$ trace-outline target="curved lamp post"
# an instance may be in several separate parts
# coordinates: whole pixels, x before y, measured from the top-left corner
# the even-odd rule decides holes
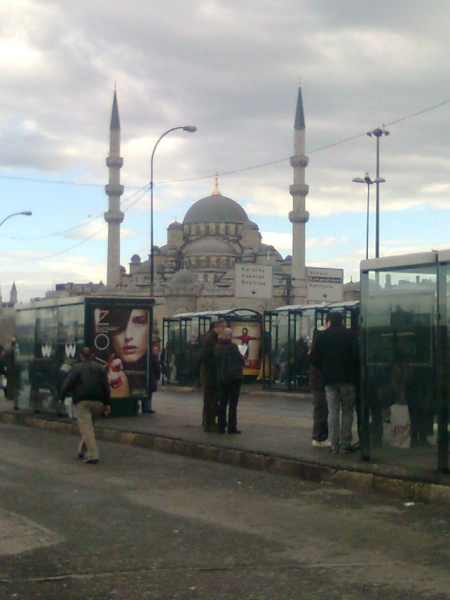
[[[374,183],[378,185],[383,182],[385,182],[385,179],[378,177],[372,180],[367,172],[364,178],[355,178],[351,181],[358,183],[362,183],[367,185],[367,204],[366,227],[366,259],[368,259],[369,230],[369,219],[370,197],[370,186],[374,184]]]
[[[16,212],[9,215],[3,219],[0,223],[0,227],[9,219],[15,216],[20,215],[31,216],[33,212],[29,211],[23,211],[21,212]]]
[[[151,156],[151,161],[150,166],[151,166],[150,189],[151,196],[150,209],[150,282],[150,296],[153,297],[154,289],[154,215],[154,157],[157,147],[162,139],[168,134],[176,130],[183,130],[190,133],[193,133],[197,131],[197,127],[188,125],[186,126],[182,126],[174,127],[168,130],[161,135],[154,146]]]
[[[382,129],[378,128],[374,130],[366,133],[370,137],[376,137],[376,179],[374,180],[376,184],[376,210],[375,243],[375,257],[378,258],[379,256],[379,212],[380,208],[379,195],[379,185],[380,181],[376,181],[380,178],[380,137],[384,135],[387,136],[389,135],[389,131],[385,131],[384,125]]]

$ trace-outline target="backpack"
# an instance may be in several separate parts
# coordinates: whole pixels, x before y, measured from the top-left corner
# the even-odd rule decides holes
[[[242,376],[243,362],[242,356],[236,346],[230,344],[223,358],[222,370],[221,374],[221,378],[224,383],[227,383],[235,381],[240,380]]]

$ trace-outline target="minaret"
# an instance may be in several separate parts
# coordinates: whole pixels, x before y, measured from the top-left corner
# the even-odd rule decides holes
[[[15,282],[14,281],[10,292],[10,305],[13,306],[17,304],[18,297],[17,290]]]
[[[309,214],[305,209],[305,200],[310,188],[305,183],[305,169],[308,164],[308,158],[305,154],[305,122],[301,88],[299,86],[294,127],[294,154],[289,161],[293,169],[293,183],[290,187],[290,193],[293,198],[293,209],[289,214],[289,219],[292,223],[293,241],[292,272],[292,286],[291,301],[295,304],[307,303],[307,293],[305,259],[305,225],[309,219]]]
[[[120,170],[123,165],[123,159],[120,155],[120,124],[116,90],[114,92],[110,130],[110,148],[109,155],[106,160],[107,167],[109,168],[109,182],[105,187],[105,191],[109,198],[108,212],[104,214],[105,221],[108,223],[108,243],[107,266],[107,286],[117,286],[120,282],[120,225],[124,219],[124,215],[120,210],[120,198],[125,188],[120,183]]]

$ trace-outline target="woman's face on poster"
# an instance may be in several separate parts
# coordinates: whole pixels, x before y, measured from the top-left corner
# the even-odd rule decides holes
[[[124,364],[136,362],[140,360],[145,354],[147,350],[149,327],[148,311],[140,309],[133,309],[130,314],[128,321],[124,329],[112,335],[112,341],[114,350],[117,356],[120,357]]]

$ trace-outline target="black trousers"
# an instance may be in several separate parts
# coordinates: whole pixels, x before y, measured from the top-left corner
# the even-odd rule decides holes
[[[203,426],[205,430],[213,430],[216,426],[217,402],[217,383],[209,381],[203,384]]]
[[[325,441],[328,437],[328,405],[324,388],[319,389],[312,389],[313,401],[313,418],[312,439],[319,441]]]
[[[218,424],[219,430],[225,430],[228,425],[228,431],[234,431],[237,427],[237,408],[240,392],[241,380],[231,382],[218,384]],[[228,420],[227,417],[227,407],[228,409]]]

